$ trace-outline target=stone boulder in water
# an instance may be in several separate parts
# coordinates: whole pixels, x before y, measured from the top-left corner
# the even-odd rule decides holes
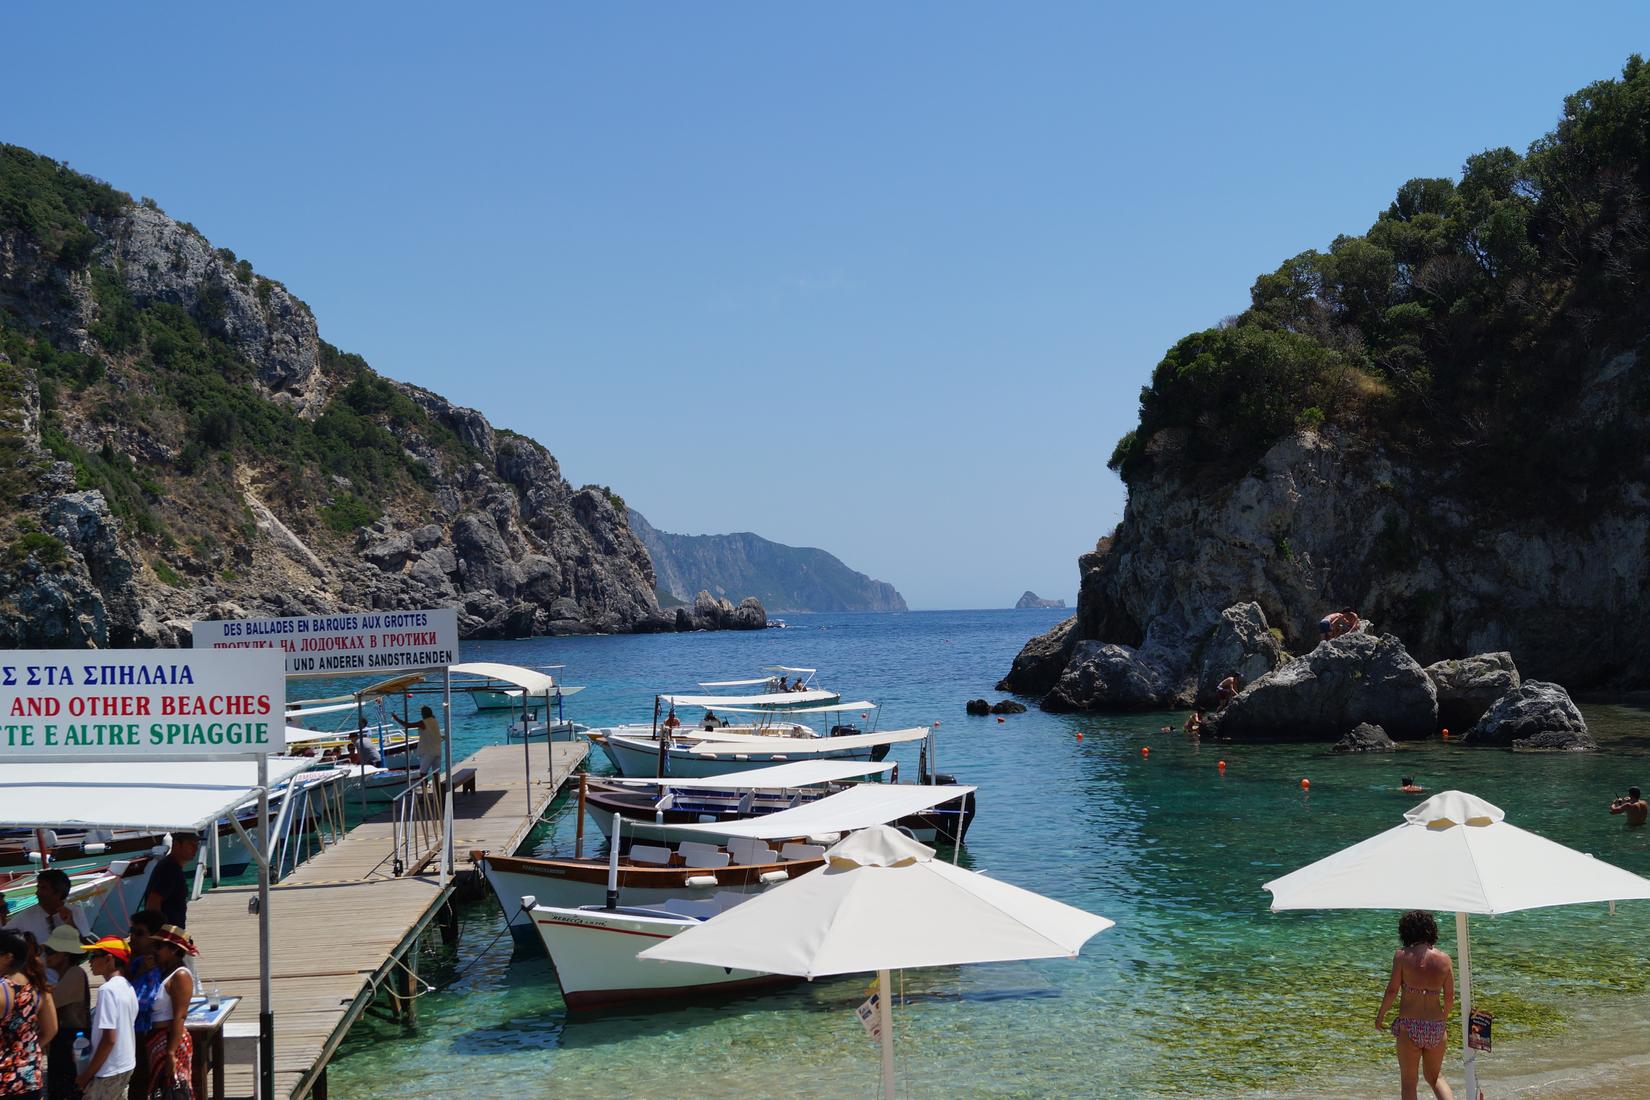
[[[1023,713],[1028,709],[1024,704],[1011,700],[1001,700],[990,707],[990,713],[996,715],[1002,715]]]
[[[1588,731],[1583,717],[1563,686],[1543,681],[1526,681],[1499,699],[1466,735],[1466,744],[1506,747],[1527,751],[1593,751],[1599,747]]]
[[[1498,699],[1520,686],[1521,679],[1510,652],[1494,652],[1453,660],[1442,660],[1426,667],[1426,672],[1437,692],[1439,726],[1458,731],[1465,731],[1477,723]]]
[[[1393,635],[1374,636],[1358,632],[1329,641],[1250,684],[1221,712],[1206,722],[1218,736],[1235,740],[1335,741],[1361,723],[1379,724],[1394,739],[1415,739],[1431,736],[1436,730],[1436,691],[1423,669]]]
[[[986,700],[982,698],[970,700],[965,704],[966,713],[973,716],[984,716],[990,714],[990,703]]]
[[[1390,752],[1395,751],[1396,745],[1381,726],[1368,723],[1360,723],[1334,744],[1332,752],[1341,753]]]
[[[1078,643],[1070,660],[1053,689],[1042,702],[1043,709],[1054,711],[1131,710],[1155,709],[1167,705],[1175,687],[1169,666],[1150,657],[1147,649],[1109,643],[1087,641]]]
[[[1251,601],[1231,606],[1222,612],[1202,650],[1197,671],[1196,704],[1206,707],[1218,702],[1217,687],[1229,674],[1238,674],[1240,684],[1251,684],[1275,669],[1288,658],[1280,641],[1272,632],[1258,603]]]

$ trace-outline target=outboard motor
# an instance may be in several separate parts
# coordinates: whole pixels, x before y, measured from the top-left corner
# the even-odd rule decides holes
[[[860,735],[863,731],[857,727],[850,725],[833,725],[828,733],[830,737]]]

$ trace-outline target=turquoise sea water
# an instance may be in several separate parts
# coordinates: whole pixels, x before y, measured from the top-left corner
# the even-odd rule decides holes
[[[1627,831],[1604,807],[1629,782],[1650,786],[1650,728],[1637,708],[1586,707],[1606,751],[1590,756],[1524,756],[1432,743],[1389,757],[1335,758],[1324,747],[1204,745],[1158,729],[1185,716],[1053,716],[1034,709],[1003,721],[964,716],[963,701],[991,691],[1024,639],[1059,620],[1056,611],[790,616],[790,629],[757,633],[556,639],[465,645],[465,659],[567,665],[565,681],[590,686],[570,703],[570,716],[589,724],[648,719],[652,693],[756,674],[767,663],[820,667],[822,684],[882,703],[882,729],[941,722],[940,768],[982,788],[963,863],[1117,920],[1074,960],[907,972],[895,1023],[903,1089],[931,1097],[1388,1095],[1392,1087],[1391,1041],[1371,1026],[1395,943],[1394,914],[1351,912],[1271,914],[1261,883],[1397,823],[1413,800],[1394,791],[1403,772],[1434,790],[1459,786],[1501,805],[1515,823],[1643,874],[1650,873],[1650,830]],[[873,1096],[877,1085],[877,1052],[851,1011],[867,992],[864,977],[825,980],[766,995],[656,1011],[569,1018],[542,950],[513,948],[492,899],[466,906],[456,950],[431,937],[421,952],[422,975],[440,988],[422,999],[415,1030],[368,1018],[356,1026],[329,1075],[339,1096]],[[1509,1079],[1631,1047],[1650,1019],[1650,902],[1526,913],[1472,924],[1476,1002],[1496,1015],[1496,1051],[1479,1062],[1484,1080]],[[570,852],[574,814],[563,798],[533,839],[540,853]],[[456,699],[455,758],[497,737],[497,720],[475,717]],[[915,752],[899,748],[902,772],[915,773]],[[1453,923],[1441,915],[1445,949],[1454,950]],[[889,920],[940,920],[935,915],[889,914]]]

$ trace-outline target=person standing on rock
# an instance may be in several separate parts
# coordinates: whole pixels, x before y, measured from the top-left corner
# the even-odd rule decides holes
[[[1202,719],[1200,711],[1194,710],[1190,715],[1184,725],[1185,732],[1191,735],[1196,736],[1200,735],[1202,727]]]
[[[1650,804],[1643,799],[1639,786],[1630,786],[1626,795],[1618,797],[1610,803],[1609,811],[1612,815],[1625,814],[1627,827],[1643,827],[1650,818]]]
[[[1221,681],[1217,687],[1217,695],[1219,702],[1219,710],[1224,710],[1233,698],[1238,694],[1241,685],[1238,675],[1233,673]]]
[[[425,775],[433,774],[438,770],[442,755],[442,731],[431,707],[426,705],[421,708],[421,718],[417,721],[412,721],[403,716],[396,716],[396,721],[409,731],[418,729],[417,750],[421,773]]]

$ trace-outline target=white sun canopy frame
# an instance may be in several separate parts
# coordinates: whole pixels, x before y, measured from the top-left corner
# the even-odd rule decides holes
[[[535,696],[554,695],[558,690],[555,678],[542,672],[518,666],[488,662],[471,662],[451,665],[449,671],[456,676],[477,677],[504,682],[523,689],[528,693]],[[471,685],[454,685],[462,688]]]
[[[166,763],[0,764],[0,828],[128,829],[161,832],[204,829],[254,798],[258,789],[256,764],[250,761],[178,761]],[[269,784],[274,787],[317,763],[312,758],[269,757]]]
[[[814,761],[798,761],[717,776],[698,778],[604,778],[602,782],[638,786],[662,786],[675,789],[738,790],[792,789],[887,773],[897,766],[894,762],[818,760]]]
[[[763,736],[723,742],[709,741],[694,745],[690,751],[695,756],[725,756],[754,753],[773,753],[800,756],[825,756],[857,749],[906,743],[925,739],[929,733],[928,729],[914,728],[881,733],[825,737],[792,738]]]
[[[699,682],[698,686],[706,689],[729,687],[756,686],[772,683],[772,676],[762,678],[704,682]]]
[[[795,708],[778,708],[722,707],[718,709],[728,713],[767,714],[788,716],[851,711],[865,711],[876,709],[879,704],[863,701],[855,702],[812,705]]]
[[[818,670],[815,668],[808,668],[789,666],[776,666],[765,666],[767,671],[785,672],[810,675],[816,674]]]
[[[660,701],[672,707],[681,706],[709,708],[758,707],[769,709],[791,705],[802,705],[825,702],[839,698],[836,692],[815,689],[806,691],[724,696],[710,695],[660,695]]]
[[[313,716],[356,711],[358,707],[357,701],[352,697],[345,701],[323,701],[315,705],[304,701],[288,702],[285,717],[290,720],[295,719],[300,720]]]
[[[799,806],[754,818],[729,822],[650,826],[656,833],[688,838],[705,836],[750,838],[763,840],[847,832],[887,823],[951,802],[958,802],[978,788],[964,785],[865,784]]]

